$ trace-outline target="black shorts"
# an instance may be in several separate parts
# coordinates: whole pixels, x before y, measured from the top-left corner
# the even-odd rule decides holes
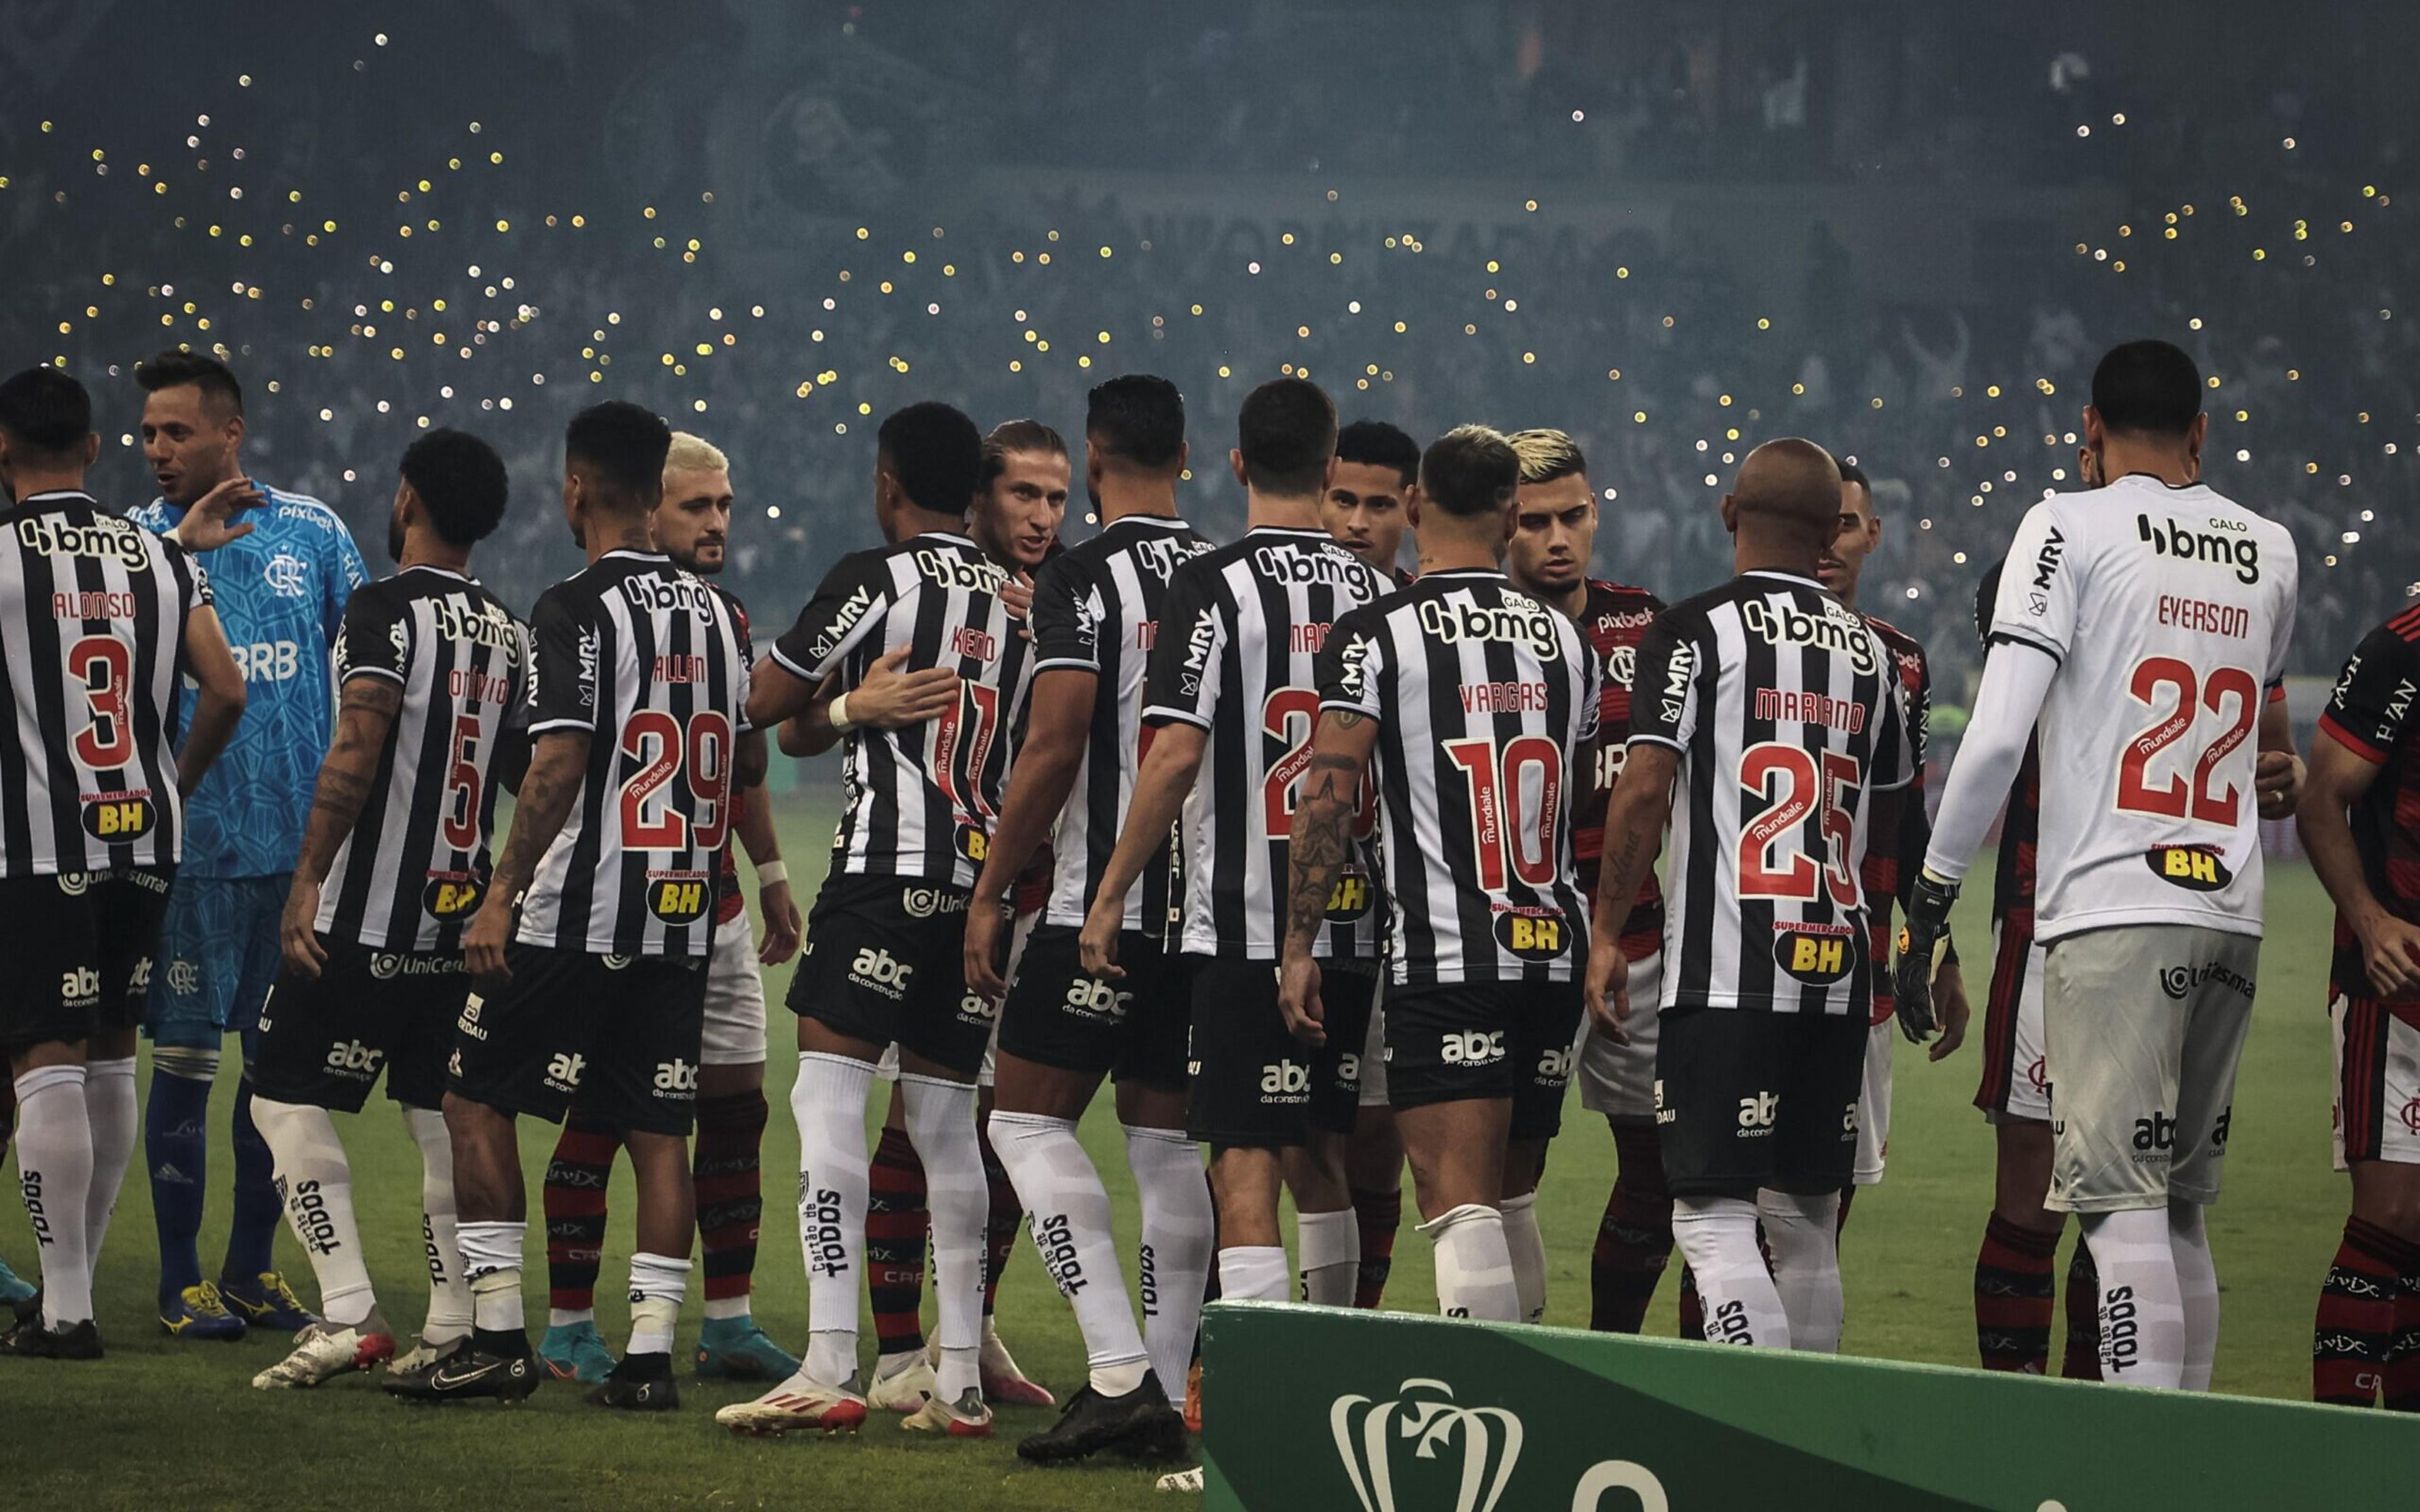
[[[1191,1002],[1187,987],[1187,958],[1166,952],[1157,937],[1136,930],[1121,933],[1117,962],[1126,975],[1113,982],[1091,976],[1079,964],[1078,928],[1037,924],[1029,936],[1001,1013],[999,1050],[1045,1066],[1159,1088],[1181,1089],[1186,1086]]]
[[[506,950],[509,980],[491,996],[469,995],[456,1023],[447,1088],[454,1095],[503,1111],[561,1121],[577,1096],[582,1113],[627,1130],[686,1136],[693,1125],[707,969],[705,956],[601,955],[513,942]]]
[[[1376,983],[1376,963],[1321,963],[1325,1044],[1313,1050],[1289,1033],[1278,1002],[1276,962],[1189,957],[1190,991],[1188,1134],[1216,1147],[1284,1148],[1302,1146],[1312,1131],[1349,1134],[1357,1118],[1360,1065]]]
[[[359,1113],[382,1071],[389,1100],[419,1108],[440,1108],[457,1025],[472,985],[459,952],[391,952],[320,935],[326,958],[316,980],[283,967],[261,1010],[254,1077],[256,1094],[275,1101]]]
[[[174,868],[130,869],[0,879],[0,1049],[15,1054],[46,1042],[74,1043],[140,1026]]]
[[[1399,1109],[1472,1099],[1509,1099],[1512,1105],[1509,1137],[1518,1140],[1550,1139],[1559,1131],[1563,1103],[1575,1061],[1574,1048],[1584,1008],[1580,982],[1483,982],[1389,988],[1383,1011],[1389,1104]]]
[[[1864,1066],[1869,1029],[1864,1014],[1830,1014],[1709,1008],[1672,1008],[1662,1011],[1656,1066],[1656,1120],[1668,1189],[1677,1196],[1753,1197],[1760,1187],[1806,1196],[1837,1191],[1849,1185],[1854,1170]]]
[[[812,1018],[837,1033],[879,1046],[894,1044],[973,1080],[980,1070],[1000,1006],[966,991],[962,958],[969,891],[909,880],[834,873],[825,882],[807,918],[806,942],[785,1000],[793,1013]]]

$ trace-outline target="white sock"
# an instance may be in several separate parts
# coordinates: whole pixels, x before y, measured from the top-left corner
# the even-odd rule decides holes
[[[1198,1147],[1180,1130],[1124,1125],[1127,1160],[1137,1186],[1140,1214],[1139,1286],[1143,1338],[1150,1364],[1171,1404],[1184,1408],[1187,1380],[1214,1250],[1216,1224],[1215,1207]]]
[[[271,1154],[276,1184],[292,1231],[304,1250],[319,1285],[322,1314],[331,1324],[347,1327],[366,1320],[376,1304],[354,1211],[349,1162],[327,1109],[271,1100],[255,1094],[252,1104],[254,1121]]]
[[[525,1329],[522,1293],[522,1257],[527,1222],[462,1222],[458,1227],[459,1243],[469,1288],[473,1295],[474,1326],[480,1331],[522,1334]]]
[[[1441,1314],[1447,1317],[1507,1322],[1519,1320],[1520,1302],[1501,1214],[1497,1209],[1479,1204],[1463,1204],[1419,1227],[1434,1242],[1435,1284]]]
[[[422,1196],[424,1251],[430,1277],[430,1296],[421,1335],[423,1344],[439,1348],[467,1335],[473,1325],[473,1299],[465,1274],[458,1233],[458,1210],[453,1181],[451,1146],[441,1111],[406,1105],[402,1110],[405,1124],[419,1149],[423,1165]]]
[[[1536,1211],[1535,1190],[1502,1201],[1498,1206],[1513,1273],[1521,1320],[1531,1324],[1542,1323],[1545,1309],[1547,1288],[1547,1258]]]
[[[629,1273],[630,1317],[629,1354],[670,1354],[692,1262],[688,1258],[636,1252],[631,1257]]]
[[[2220,1292],[2201,1205],[2172,1197],[2167,1213],[2172,1254],[2178,1280],[2185,1336],[2180,1384],[2184,1390],[2207,1392],[2211,1387],[2220,1320]]]
[[[1222,1300],[1232,1301],[1290,1301],[1286,1255],[1281,1246],[1225,1246],[1216,1252]]]
[[[996,1109],[988,1120],[991,1142],[1029,1217],[1029,1228],[1045,1267],[1072,1309],[1085,1343],[1093,1390],[1104,1396],[1121,1396],[1135,1389],[1149,1367],[1144,1344],[1119,1271],[1109,1199],[1097,1173],[1076,1136],[1074,1120]]]
[[[2182,1384],[2187,1344],[2184,1304],[2171,1239],[2169,1214],[2164,1210],[2133,1210],[2078,1215],[2100,1277],[2102,1380],[2112,1383],[2175,1389]]]
[[[1808,1352],[1838,1353],[1844,1319],[1844,1300],[1838,1248],[1838,1192],[1811,1196],[1768,1191],[1760,1192],[1758,1209],[1771,1257],[1771,1277],[1788,1320],[1792,1349]]]
[[[139,1129],[136,1059],[87,1059],[85,1102],[95,1162],[86,1211],[86,1263],[96,1269],[122,1183],[137,1143]]]
[[[802,1052],[790,1100],[800,1140],[799,1231],[809,1287],[810,1346],[802,1367],[811,1380],[839,1387],[854,1381],[870,1170],[864,1125],[867,1098],[874,1076],[873,1065],[845,1057]]]
[[[1785,1350],[1792,1347],[1790,1320],[1757,1242],[1757,1204],[1733,1197],[1676,1197],[1672,1221],[1676,1243],[1696,1276],[1703,1304],[1706,1338],[1711,1342]]]
[[[1351,1307],[1357,1279],[1359,1246],[1357,1216],[1352,1207],[1330,1212],[1300,1212],[1297,1216],[1297,1242],[1300,1300],[1318,1305]]]
[[[86,1070],[83,1065],[52,1065],[30,1069],[14,1079],[20,1117],[16,1143],[22,1197],[38,1243],[44,1322],[54,1328],[92,1319],[92,1272],[86,1251],[89,1197],[94,1171],[94,1153],[85,1099]]]
[[[975,1118],[977,1088],[971,1084],[903,1072],[898,1080],[909,1140],[925,1169],[932,1238],[932,1280],[937,1304],[939,1359],[936,1374],[937,1392],[946,1402],[958,1403],[968,1391],[980,1391],[979,1363],[989,1198]]]

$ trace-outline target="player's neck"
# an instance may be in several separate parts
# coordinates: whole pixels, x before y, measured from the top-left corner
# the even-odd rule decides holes
[[[1734,549],[1734,570],[1736,574],[1761,572],[1782,573],[1820,582],[1817,552],[1790,549],[1759,543],[1753,546],[1743,538]]]
[[[1501,570],[1501,562],[1489,546],[1479,542],[1448,538],[1431,538],[1418,541],[1419,573],[1423,577],[1441,572]]]
[[[1318,495],[1312,494],[1293,497],[1269,494],[1247,486],[1247,522],[1249,529],[1272,528],[1296,530],[1315,530],[1321,528]]]
[[[2189,453],[2169,445],[2148,443],[2111,435],[2104,439],[2101,457],[2101,476],[2113,482],[2133,474],[2153,478],[2170,488],[2183,488],[2199,481],[2197,460]]]
[[[903,532],[900,539],[905,540],[926,534],[940,533],[971,538],[969,517],[950,515],[904,505],[897,516]],[[988,551],[993,550],[988,544],[979,540],[977,544]],[[995,555],[1006,558],[1002,552],[991,551]]]
[[[22,501],[40,494],[55,492],[84,492],[85,474],[83,469],[40,470],[20,467],[8,480],[9,491],[17,501]]]
[[[1533,587],[1515,579],[1514,585],[1527,594],[1559,610],[1568,618],[1578,620],[1585,612],[1589,592],[1588,580],[1584,578],[1566,590],[1550,590]]]
[[[597,527],[587,532],[584,542],[587,562],[592,564],[613,551],[632,551],[653,554],[657,550],[645,517],[634,517],[627,521],[605,519],[597,522]]]
[[[1130,516],[1175,519],[1178,515],[1173,480],[1156,479],[1116,480],[1105,474],[1096,486],[1094,495],[1101,524],[1106,527]]]
[[[431,567],[467,576],[470,549],[449,544],[433,531],[412,530],[406,532],[402,552],[397,559],[398,572],[420,567]]]

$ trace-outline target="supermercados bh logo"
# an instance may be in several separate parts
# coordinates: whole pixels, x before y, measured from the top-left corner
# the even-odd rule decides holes
[[[2146,863],[2155,874],[2173,885],[2193,892],[2215,892],[2230,885],[2234,876],[2216,850],[2203,846],[2164,845],[2151,847],[2146,854]]]
[[[700,871],[660,871],[648,873],[647,899],[650,912],[667,925],[679,926],[692,923],[704,915],[710,901],[707,872]]]
[[[1628,1508],[1634,1501],[1640,1512],[1669,1512],[1669,1500],[1660,1480],[1644,1466],[1628,1460],[1606,1460],[1590,1467],[1573,1486],[1567,1502],[1546,1488],[1525,1485],[1521,1498],[1508,1503],[1505,1496],[1518,1467],[1525,1432],[1519,1416],[1506,1408],[1462,1406],[1446,1381],[1418,1378],[1403,1381],[1395,1399],[1380,1402],[1357,1395],[1339,1396],[1330,1406],[1329,1423],[1340,1459],[1363,1512],[1408,1512],[1431,1508],[1478,1512],[1567,1505],[1575,1512],[1597,1512],[1609,1491],[1630,1493],[1613,1505]]]
[[[80,795],[80,820],[83,828],[92,839],[112,844],[128,843],[145,839],[157,826],[159,814],[148,789]]]

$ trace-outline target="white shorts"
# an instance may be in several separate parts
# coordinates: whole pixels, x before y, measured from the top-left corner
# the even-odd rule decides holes
[[[1983,1085],[1976,1100],[1989,1123],[2050,1121],[2052,1090],[2045,1056],[2043,1029],[2043,984],[2046,973],[2045,949],[2038,941],[2027,946],[2023,961],[2000,961],[1999,926],[1994,926],[1993,975],[1989,986],[1983,1027]]]
[[[1018,916],[1013,924],[1012,942],[1003,980],[1014,982],[1028,939],[1043,915],[1038,911]],[[978,1073],[977,1085],[983,1088],[994,1086],[995,1064],[1000,1030],[1000,1018],[996,1011],[992,1016],[990,1035]],[[896,1082],[899,1072],[899,1054],[897,1044],[893,1042],[886,1046],[875,1068],[877,1080]]]
[[[2404,1164],[2420,1164],[2420,1028],[2381,1004],[2366,1002],[2356,1004],[2339,995],[2329,1008],[2337,1076],[2333,1121],[2335,1167],[2343,1172],[2355,1161],[2376,1160]]]
[[[1869,1027],[1858,1115],[1857,1144],[1853,1170],[1853,1184],[1859,1186],[1878,1185],[1885,1173],[1891,1119],[1893,1042],[1899,1032],[1895,1016]]]
[[[1631,1011],[1625,1025],[1630,1040],[1624,1044],[1594,1031],[1592,1019],[1584,1016],[1579,1043],[1578,1079],[1581,1105],[1589,1111],[1622,1121],[1652,1122],[1655,1113],[1655,1057],[1660,1021],[1659,1000],[1662,977],[1661,951],[1629,963],[1626,983]]]
[[[701,1060],[704,1065],[760,1065],[767,1059],[768,1033],[766,997],[749,916],[744,911],[715,930],[710,951],[704,1013]]]
[[[1384,1001],[1390,985],[1387,968],[1382,966],[1373,1001],[1365,1044],[1358,1070],[1358,1105],[1365,1108],[1388,1106],[1383,1020]]]

